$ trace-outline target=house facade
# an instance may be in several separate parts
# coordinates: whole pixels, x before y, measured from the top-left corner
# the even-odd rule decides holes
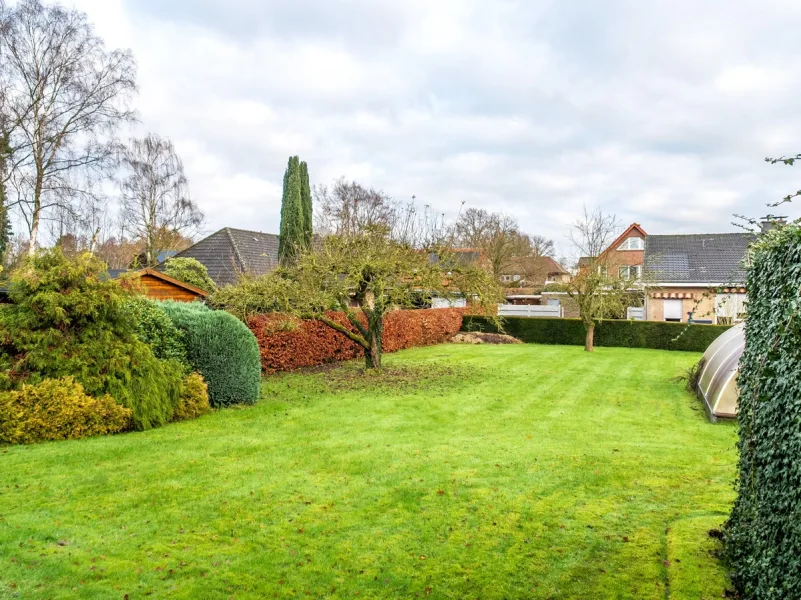
[[[640,279],[642,275],[644,260],[645,240],[648,234],[638,223],[632,223],[597,257],[582,257],[579,261],[579,268],[586,268],[590,265],[605,271],[609,277],[618,277],[628,279]]]
[[[723,324],[736,323],[744,318],[746,294],[745,282],[746,276],[745,263],[749,245],[756,239],[754,234],[744,233],[666,235],[651,235],[646,238],[644,258],[644,278],[646,282],[645,309],[647,320]]]

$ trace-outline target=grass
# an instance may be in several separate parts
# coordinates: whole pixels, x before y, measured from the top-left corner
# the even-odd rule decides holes
[[[722,524],[733,500],[736,429],[730,424],[707,424],[694,398],[675,379],[700,357],[690,353],[603,348],[590,355],[573,346],[442,346],[405,351],[388,357],[385,375],[360,377],[354,364],[323,373],[275,376],[264,380],[261,403],[245,409],[230,409],[157,430],[96,439],[0,449],[0,598],[483,598],[721,598],[727,581],[708,530]]]

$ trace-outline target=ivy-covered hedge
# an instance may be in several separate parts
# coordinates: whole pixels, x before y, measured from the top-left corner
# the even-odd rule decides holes
[[[733,572],[733,581],[743,599],[801,598],[801,423],[801,255],[801,227],[787,226],[765,234],[755,246],[747,283],[749,295],[748,309],[749,315],[745,328],[746,344],[739,371],[739,434],[738,495],[725,532],[726,549]]]
[[[595,328],[595,346],[644,348],[703,352],[729,326],[693,324],[689,326],[682,323],[616,320],[604,320]],[[580,319],[512,317],[502,317],[501,321],[504,332],[528,343],[568,345],[585,345],[585,329]],[[490,318],[477,316],[464,316],[462,330],[467,331],[480,331],[495,332],[499,330]]]
[[[209,401],[213,407],[255,403],[259,396],[261,369],[259,348],[255,337],[246,325],[225,311],[214,311],[199,303],[165,302],[162,306],[174,324],[182,331],[188,361],[192,369],[202,375],[208,387]]]

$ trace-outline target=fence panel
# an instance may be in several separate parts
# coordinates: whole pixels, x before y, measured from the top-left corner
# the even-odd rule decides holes
[[[562,307],[558,305],[522,305],[500,304],[498,307],[498,316],[505,316],[528,317],[536,317],[559,318],[563,317]]]

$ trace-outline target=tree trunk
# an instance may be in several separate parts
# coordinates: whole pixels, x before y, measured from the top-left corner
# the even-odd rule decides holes
[[[383,323],[383,315],[378,316],[373,313],[372,318],[368,319],[368,334],[367,339],[369,347],[365,349],[365,365],[367,369],[381,369],[382,351]]]
[[[595,323],[586,326],[585,351],[589,352],[593,352],[594,348],[594,337]]]
[[[381,369],[381,364],[382,354],[380,341],[371,336],[370,341],[370,347],[365,349],[365,363],[366,369]]]

